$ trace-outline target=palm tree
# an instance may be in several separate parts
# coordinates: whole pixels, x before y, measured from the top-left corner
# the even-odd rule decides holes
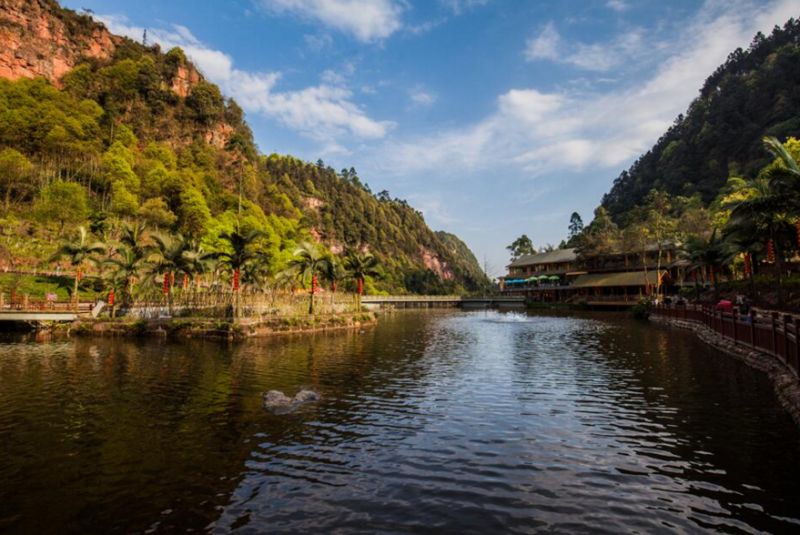
[[[763,137],[763,142],[768,151],[776,158],[780,160],[783,164],[787,173],[796,179],[800,179],[800,166],[792,155],[786,148],[777,138],[770,136]]]
[[[123,289],[122,296],[122,303],[129,306],[132,302],[133,288],[136,280],[139,276],[143,267],[143,258],[139,256],[136,250],[127,246],[123,246],[117,251],[117,255],[107,259],[104,263],[112,267],[109,279],[113,287],[120,287]]]
[[[328,266],[324,275],[331,284],[330,289],[332,293],[335,293],[337,289],[337,283],[346,277],[346,272],[342,264],[333,257],[330,257]]]
[[[261,251],[256,250],[255,245],[260,239],[266,236],[264,232],[257,230],[252,230],[246,233],[242,233],[238,230],[230,232],[224,232],[219,237],[228,243],[229,249],[218,253],[217,255],[220,260],[231,268],[233,276],[233,286],[235,303],[234,310],[235,317],[240,317],[240,298],[239,289],[241,273],[242,269],[254,263],[266,262],[266,255]]]
[[[238,290],[238,282],[241,274],[241,270],[247,265],[254,262],[267,262],[267,258],[264,252],[256,250],[255,245],[259,239],[266,237],[265,233],[258,230],[253,230],[246,233],[242,233],[238,231],[224,232],[219,237],[229,245],[229,250],[217,253],[220,260],[232,269],[234,280],[234,290]]]
[[[124,224],[120,237],[120,243],[128,248],[133,255],[139,259],[143,259],[147,251],[147,245],[146,224],[139,222],[132,224]]]
[[[151,238],[153,245],[148,248],[149,252],[147,259],[154,281],[163,274],[163,288],[166,295],[169,313],[172,314],[172,288],[174,284],[175,273],[182,273],[190,276],[195,273],[196,265],[191,256],[194,251],[192,242],[184,238],[181,234],[171,235],[159,233],[152,233]]]
[[[70,263],[75,269],[74,285],[72,296],[76,311],[78,306],[78,295],[79,283],[82,275],[80,267],[87,260],[94,259],[96,254],[103,254],[106,250],[106,245],[98,241],[90,242],[88,233],[84,227],[79,227],[79,233],[74,240],[63,243],[51,258],[51,261],[55,261],[63,257],[67,257]]]
[[[357,297],[359,310],[361,306],[361,297],[363,293],[364,280],[369,276],[377,277],[381,274],[376,270],[378,261],[371,253],[359,253],[354,251],[349,254],[345,260],[344,264],[349,276],[355,280],[357,284]]]
[[[730,242],[719,239],[717,228],[707,237],[695,235],[688,237],[684,246],[684,254],[690,262],[689,270],[700,270],[703,274],[703,280],[709,282],[716,292],[717,286],[716,274],[720,268],[731,263],[736,255]],[[695,277],[695,286],[696,294],[699,294],[696,276]]]
[[[762,175],[752,181],[735,178],[729,180],[732,190],[723,203],[724,207],[730,209],[730,217],[725,229],[726,240],[737,243],[749,252],[762,249],[770,240],[774,246],[776,267],[778,274],[779,298],[782,302],[783,272],[783,258],[789,250],[796,233],[793,221],[795,212],[797,208],[792,196],[775,187],[775,183]]]
[[[317,289],[318,279],[318,275],[323,275],[329,270],[330,260],[327,256],[323,254],[317,246],[308,242],[304,242],[295,250],[294,257],[289,263],[290,267],[294,269],[300,276],[303,282],[308,275],[310,277],[311,285],[309,308],[309,314],[314,314],[314,297]]]

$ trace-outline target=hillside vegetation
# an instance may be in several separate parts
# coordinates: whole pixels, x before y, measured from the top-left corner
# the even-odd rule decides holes
[[[774,136],[782,140],[800,135],[800,21],[792,19],[781,28],[776,26],[769,37],[757,33],[748,50],[736,49],[728,58],[705,82],[698,96],[685,114],[678,117],[673,125],[654,146],[616,179],[612,188],[603,198],[602,205],[615,223],[624,225],[629,221],[635,207],[643,204],[651,190],[659,190],[674,196],[690,197],[697,195],[706,206],[716,198],[730,176],[754,176],[773,158],[762,146],[762,136]]]
[[[287,266],[299,243],[315,241],[337,256],[351,251],[370,252],[378,258],[382,273],[370,291],[409,292],[454,292],[479,290],[489,283],[466,246],[452,235],[444,239],[428,228],[421,214],[402,200],[390,198],[387,191],[374,196],[352,169],[338,173],[321,162],[310,164],[289,156],[259,154],[241,108],[200,75],[178,47],[163,54],[157,46],[149,47],[113,35],[115,45],[109,58],[85,57],[55,82],[44,78],[0,79],[0,198],[3,202],[0,223],[0,263],[15,269],[46,268],[61,238],[85,225],[99,240],[116,241],[125,222],[143,221],[150,229],[178,233],[209,251],[225,249],[220,237],[235,231],[260,231],[264,237],[260,243],[269,272],[276,275]],[[96,24],[49,1],[39,1],[41,11],[68,23],[65,32],[96,32]]]

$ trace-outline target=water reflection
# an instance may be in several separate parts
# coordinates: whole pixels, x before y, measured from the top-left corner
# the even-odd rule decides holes
[[[682,334],[610,316],[535,316],[478,312],[396,314],[368,331],[250,342],[236,346],[198,341],[179,344],[152,341],[86,340],[40,344],[8,340],[0,349],[0,531],[33,532],[56,530],[109,532],[199,530],[226,532],[239,528],[256,531],[396,531],[445,529],[449,531],[642,531],[713,528],[725,531],[789,530],[798,520],[800,434],[780,408],[764,378]],[[275,388],[291,395],[304,386],[321,392],[322,400],[288,415],[273,415],[261,408],[261,392]]]

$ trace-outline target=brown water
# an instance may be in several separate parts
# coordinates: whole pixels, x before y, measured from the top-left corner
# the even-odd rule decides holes
[[[364,331],[228,345],[209,342],[167,343],[155,341],[91,340],[39,343],[6,337],[0,347],[0,530],[21,533],[185,531],[242,532],[534,532],[800,531],[800,434],[776,401],[765,377],[705,347],[687,333],[649,326],[615,315],[550,317],[480,312],[475,313],[403,313],[384,318],[378,327]],[[261,408],[261,392],[276,388],[292,394],[305,385],[320,391],[323,400],[279,417]]]

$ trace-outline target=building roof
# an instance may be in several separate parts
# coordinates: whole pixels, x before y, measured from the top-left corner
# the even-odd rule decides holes
[[[567,248],[565,249],[557,249],[549,252],[539,253],[531,255],[525,255],[513,261],[508,267],[519,267],[533,265],[557,263],[574,262],[577,258],[577,251],[573,248]]]
[[[602,273],[598,274],[588,274],[582,275],[575,279],[571,286],[573,288],[608,287],[630,287],[650,285],[655,285],[657,281],[656,271],[648,271],[646,280],[643,271],[632,271],[630,272]],[[661,274],[662,278],[667,272],[662,270]]]

